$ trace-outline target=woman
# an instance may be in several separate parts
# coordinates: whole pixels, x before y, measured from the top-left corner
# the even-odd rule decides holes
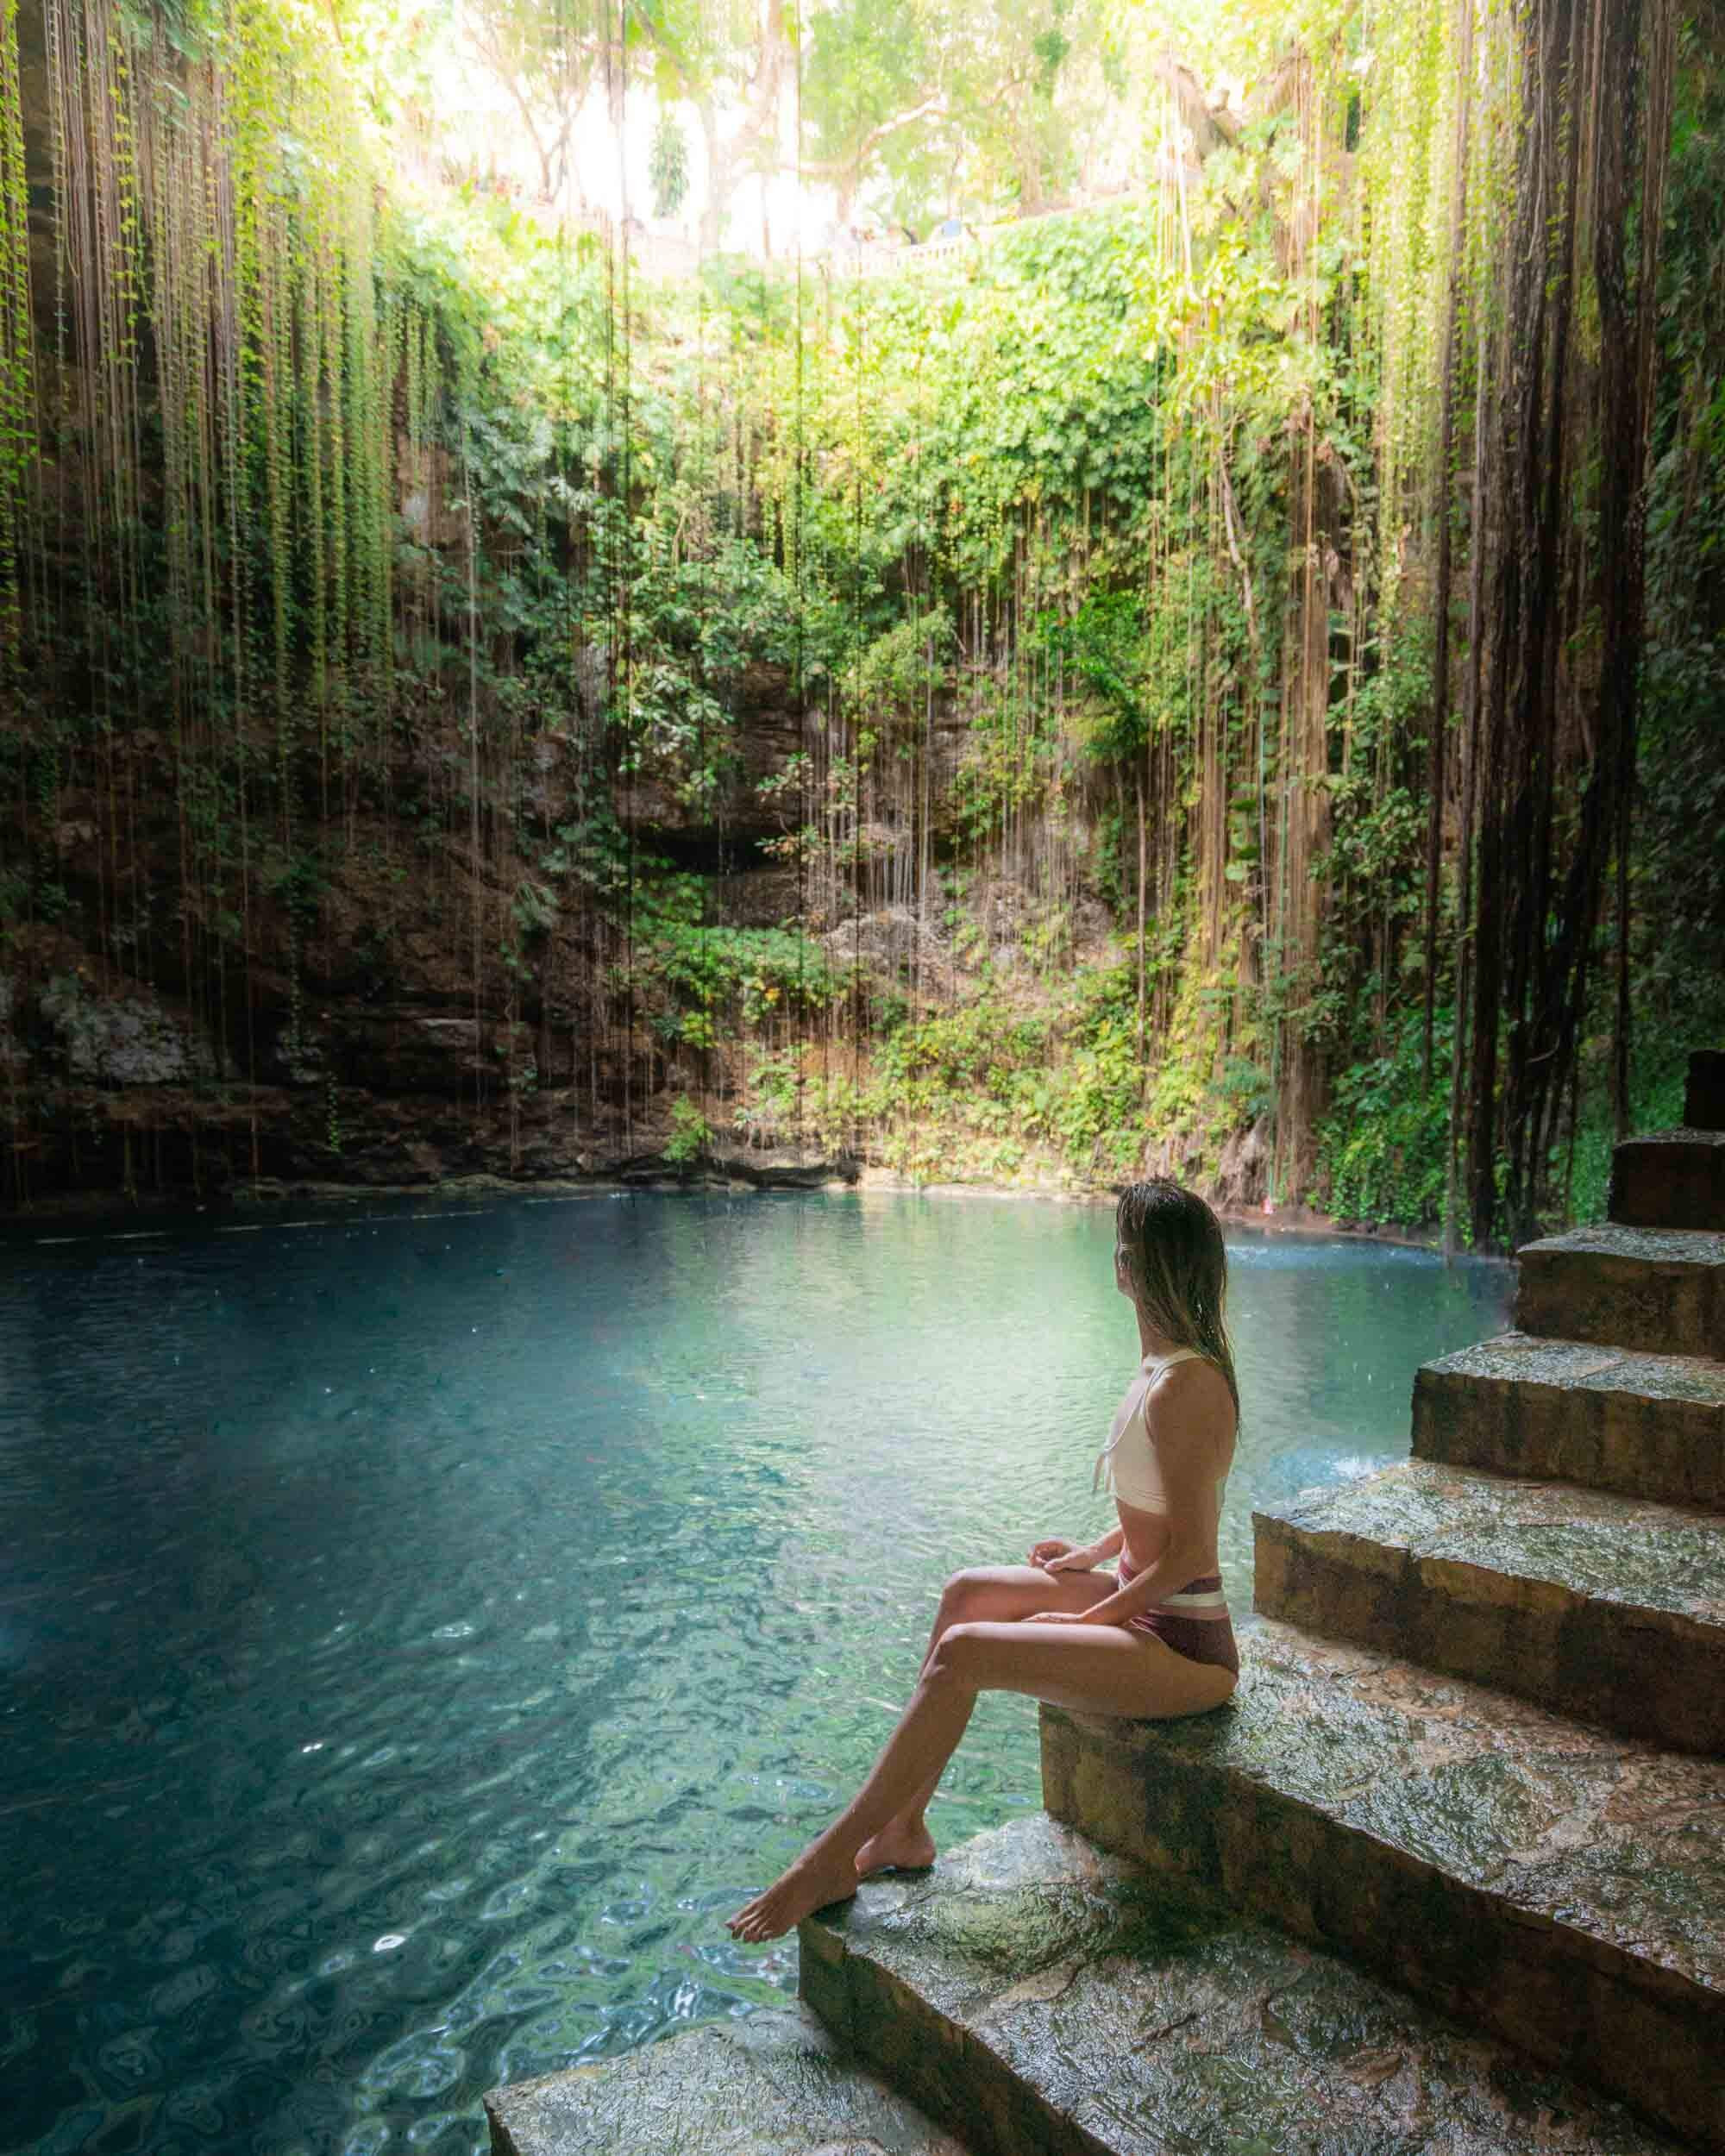
[[[774,1884],[726,1921],[737,1940],[758,1943],[782,1934],[814,1910],[854,1894],[858,1876],[888,1867],[926,1867],[936,1855],[923,1815],[982,1690],[1010,1689],[1068,1708],[1137,1718],[1168,1718],[1218,1708],[1234,1692],[1239,1667],[1217,1564],[1218,1526],[1238,1421],[1238,1389],[1224,1316],[1226,1258],[1220,1225],[1208,1206],[1169,1179],[1130,1186],[1117,1206],[1116,1282],[1135,1307],[1143,1359],[1096,1466],[1118,1502],[1119,1526],[1089,1547],[1052,1538],[1036,1544],[1027,1565],[961,1571],[946,1583],[914,1695],[856,1798]],[[1118,1555],[1118,1576],[1093,1569]]]

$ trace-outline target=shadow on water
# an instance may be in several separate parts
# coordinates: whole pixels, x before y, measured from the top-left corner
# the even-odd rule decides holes
[[[1135,1351],[1104,1208],[812,1196],[649,1197],[346,1210],[306,1225],[0,1251],[0,1670],[9,1714],[0,1780],[13,1949],[0,1978],[9,2150],[351,2152],[482,2149],[485,2087],[639,2045],[687,2021],[745,2011],[794,1984],[794,1944],[751,1956],[731,1944],[718,1919],[782,1864],[860,1777],[906,1695],[943,1576],[959,1564],[1018,1559],[1037,1534],[1100,1529],[1089,1467]],[[1507,1270],[1352,1242],[1236,1235],[1233,1300],[1245,1412],[1221,1551],[1230,1597],[1249,1608],[1251,1508],[1404,1455],[1414,1367],[1505,1323]],[[932,1816],[949,1840],[1038,1802],[1033,1708],[985,1699]]]

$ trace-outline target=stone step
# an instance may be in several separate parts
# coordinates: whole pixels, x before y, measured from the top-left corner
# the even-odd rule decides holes
[[[1629,1225],[1703,1231],[1725,1229],[1725,1131],[1684,1127],[1641,1136],[1618,1144],[1614,1150],[1609,1209],[1611,1222]]]
[[[1355,1959],[1443,2011],[1632,2103],[1678,2134],[1725,2153],[1725,1765],[1601,1733],[1503,1694],[1256,1617],[1241,1624],[1242,1683],[1228,1706],[1201,1715],[1145,1724],[1041,1709],[1043,1788],[1048,1810],[1107,1848]]]
[[[1413,1451],[1415,1457],[1516,1475],[1551,1477],[1634,1495],[1725,1511],[1725,1363],[1701,1358],[1647,1354],[1510,1332],[1427,1364],[1416,1375],[1413,1400]]]
[[[1693,1050],[1688,1062],[1684,1120],[1689,1127],[1714,1130],[1725,1129],[1725,1050]]]
[[[762,2010],[739,2021],[710,2023],[608,2062],[571,2069],[499,2089],[485,2096],[492,2156],[973,2156],[964,2145],[933,2124],[907,2101],[843,2055],[833,2037],[806,2008]]]
[[[1725,1234],[1613,1225],[1581,1229],[1527,1244],[1517,1252],[1521,1275],[1515,1318],[1519,1330],[1538,1335],[1665,1353],[1719,1358],[1725,1356]]]
[[[1676,1749],[1725,1753],[1725,1517],[1559,1483],[1515,1479],[1414,1459],[1338,1488],[1307,1493],[1278,1513],[1255,1512],[1256,1608],[1267,1616],[1529,1698],[1540,1704]]]
[[[1487,2040],[1465,2034],[1400,1991],[1264,1924],[1150,1877],[1038,1814],[982,1836],[941,1858],[932,1872],[866,1883],[855,1901],[802,1927],[801,1990],[845,2044],[931,2113],[960,2130],[979,2156],[1509,2156],[1559,2150],[1570,2156],[1652,2156],[1675,2146],[1627,2110]]]

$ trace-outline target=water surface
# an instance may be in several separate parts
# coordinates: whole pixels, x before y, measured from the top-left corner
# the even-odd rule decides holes
[[[281,1223],[0,1250],[0,1799],[7,1876],[0,2029],[6,2151],[471,2152],[484,2149],[483,2089],[643,2044],[684,2021],[743,2011],[794,1986],[795,1945],[738,1949],[718,1920],[773,1874],[852,1790],[905,1701],[944,1576],[961,1564],[1017,1560],[1037,1535],[1100,1532],[1090,1466],[1137,1351],[1129,1309],[1113,1291],[1109,1212],[1036,1203],[804,1195],[593,1197],[472,1206],[357,1206]],[[1239,1235],[1231,1247],[1245,1422],[1224,1523],[1222,1567],[1236,1608],[1250,1608],[1251,1507],[1407,1455],[1409,1385],[1419,1362],[1502,1327],[1508,1272],[1363,1243]],[[950,1840],[1039,1802],[1033,1706],[994,1696],[983,1700],[930,1820]]]

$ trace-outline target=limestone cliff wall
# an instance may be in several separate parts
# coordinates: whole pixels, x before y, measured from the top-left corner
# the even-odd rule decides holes
[[[130,803],[129,851],[117,860],[98,835],[113,823],[95,801],[61,793],[53,830],[54,918],[9,920],[0,940],[0,1107],[8,1147],[0,1202],[15,1208],[66,1194],[218,1193],[256,1177],[412,1184],[475,1171],[525,1178],[660,1171],[677,1077],[647,1025],[628,1030],[607,974],[621,956],[617,913],[573,905],[525,938],[511,914],[523,881],[535,872],[533,827],[514,846],[492,825],[478,858],[463,834],[359,813],[298,834],[299,855],[321,864],[315,890],[260,887],[215,968],[186,966],[188,895],[178,879],[178,817],[168,744],[135,732],[116,743],[115,787]],[[737,767],[701,818],[689,812],[666,774],[637,774],[615,801],[639,852],[699,869],[707,879],[716,922],[775,926],[798,908],[799,877],[762,848],[781,827],[761,814],[757,786],[803,748],[804,720],[787,705],[782,678],[752,680],[738,713]],[[718,1149],[734,1172],[798,1180],[849,1169],[849,1163],[740,1145]],[[525,808],[533,825],[549,829],[565,811],[560,746],[543,743]],[[0,809],[0,849],[16,856],[43,839]]]

